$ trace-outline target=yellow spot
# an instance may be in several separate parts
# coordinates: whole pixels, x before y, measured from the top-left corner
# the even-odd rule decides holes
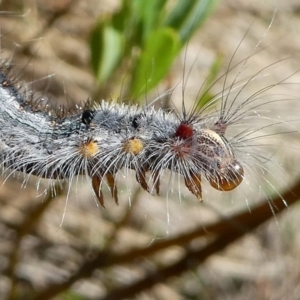
[[[80,146],[80,151],[81,155],[87,158],[90,158],[97,154],[99,149],[97,143],[94,141],[89,141],[89,142]]]
[[[126,153],[131,153],[135,155],[139,154],[142,150],[143,150],[144,146],[141,140],[137,138],[133,138],[129,140],[128,140],[125,142],[124,143],[123,148]]]

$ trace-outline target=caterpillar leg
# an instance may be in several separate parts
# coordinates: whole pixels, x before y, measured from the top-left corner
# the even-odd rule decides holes
[[[94,175],[92,178],[92,185],[93,189],[98,201],[103,208],[105,208],[104,201],[104,199],[101,186],[102,178],[100,176]]]
[[[106,176],[107,182],[109,187],[111,191],[111,194],[114,199],[116,204],[120,203],[118,201],[118,193],[116,184],[114,175],[109,173]]]
[[[190,192],[196,196],[198,200],[202,202],[202,196],[201,179],[201,175],[200,175],[193,173],[189,173],[188,176],[184,178],[186,187],[188,188]]]
[[[157,195],[159,195],[160,189],[160,177],[159,172],[153,172],[152,175],[153,173],[152,177],[153,177],[154,188],[155,190]]]
[[[146,181],[145,175],[145,171],[143,170],[139,170],[137,171],[136,172],[136,179],[138,183],[139,183],[141,187],[149,193],[151,193],[151,192]]]

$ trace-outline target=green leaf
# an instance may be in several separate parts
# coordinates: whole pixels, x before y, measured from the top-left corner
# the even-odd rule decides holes
[[[195,0],[185,0],[183,1],[177,1],[177,3],[171,11],[167,17],[164,24],[169,27],[179,30],[182,25],[183,27],[183,25],[191,10],[192,10],[195,3]]]
[[[136,14],[140,17],[140,25],[142,37],[141,38],[142,41],[145,41],[151,33],[154,30],[160,26],[161,26],[162,20],[163,17],[165,13],[165,9],[164,9],[166,2],[166,0],[132,0],[135,5]]]
[[[120,10],[112,15],[112,26],[117,30],[123,34],[125,42],[126,42],[125,47],[125,52],[130,51],[133,46],[141,44],[141,32],[140,19],[141,17],[139,12],[136,7],[135,2],[140,0],[123,0]]]
[[[215,7],[218,0],[179,0],[177,4],[171,12],[165,22],[165,26],[169,26],[179,31],[182,42],[185,43],[190,39],[195,30],[201,26],[205,20],[211,13]]]
[[[131,95],[135,97],[145,93],[158,84],[160,80],[164,78],[168,72],[181,47],[181,43],[177,32],[170,28],[160,28],[153,32],[146,41],[145,46],[135,66],[131,87]]]
[[[122,58],[124,49],[124,38],[122,34],[117,30],[109,24],[102,22],[95,27],[92,33],[91,38],[90,44],[91,48],[91,64],[97,80],[99,83],[103,83],[105,81],[109,79],[115,69],[118,65]]]

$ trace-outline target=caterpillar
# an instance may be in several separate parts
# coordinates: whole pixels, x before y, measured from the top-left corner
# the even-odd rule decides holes
[[[72,115],[60,117],[52,112],[46,111],[42,101],[35,101],[26,94],[21,94],[8,76],[8,70],[2,67],[0,75],[0,93],[2,118],[0,122],[1,129],[1,159],[3,167],[44,178],[55,179],[69,179],[76,175],[86,175],[91,177],[94,191],[102,206],[105,206],[101,189],[102,180],[105,176],[113,197],[118,203],[118,196],[115,175],[121,168],[127,168],[135,170],[137,180],[143,189],[152,192],[144,176],[147,171],[151,172],[155,190],[159,194],[160,177],[164,170],[168,169],[183,175],[187,187],[198,199],[202,200],[201,187],[201,175],[204,175],[213,187],[219,190],[231,190],[240,184],[244,175],[242,166],[235,158],[234,151],[226,139],[225,135],[227,122],[226,117],[222,116],[217,122],[211,123],[205,118],[201,118],[194,114],[177,116],[171,113],[151,108],[140,108],[136,106],[114,105],[104,101],[98,106],[82,109]]]
[[[276,104],[277,100],[263,100],[262,96],[272,88],[285,83],[284,78],[259,90],[238,103],[245,88],[257,80],[266,68],[238,83],[238,76],[228,86],[225,77],[223,90],[218,97],[200,110],[195,107],[188,111],[183,104],[181,113],[155,108],[151,106],[132,106],[107,102],[103,100],[100,104],[92,106],[87,104],[66,114],[57,109],[52,109],[44,99],[35,98],[32,92],[24,88],[19,88],[13,74],[11,63],[2,60],[0,72],[0,110],[1,114],[0,127],[1,152],[0,156],[2,167],[10,173],[17,171],[26,174],[26,180],[32,175],[42,178],[73,181],[73,177],[83,175],[87,177],[100,204],[104,207],[104,199],[102,188],[105,179],[117,204],[119,200],[116,179],[118,172],[123,169],[134,170],[136,174],[136,180],[143,189],[152,194],[160,192],[160,180],[166,170],[183,177],[184,184],[195,197],[202,201],[202,177],[214,188],[223,192],[230,191],[238,187],[246,177],[244,170],[251,163],[240,157],[247,142],[264,129],[274,125],[275,120],[262,115],[265,105]],[[254,124],[256,119],[261,123],[254,128],[246,129],[236,134],[228,133],[228,129],[249,120]],[[220,108],[211,108],[217,100],[221,102]],[[242,67],[247,64],[248,58],[242,61]],[[233,67],[229,65],[227,72]],[[229,96],[233,97],[231,104]],[[261,166],[261,161],[255,163]],[[269,124],[263,123],[262,118]],[[237,96],[232,96],[234,91]],[[278,123],[284,124],[285,120]]]
[[[282,185],[286,188],[291,179],[292,168],[296,169],[299,150],[296,146],[298,135],[298,91],[292,91],[297,85],[288,84],[294,68],[285,68],[290,61],[279,61],[278,56],[269,61],[265,56],[273,56],[273,46],[261,52],[256,47],[258,36],[252,46],[247,39],[241,42],[244,31],[237,38],[237,52],[243,52],[240,59],[234,51],[224,50],[227,59],[235,58],[240,64],[234,69],[235,62],[229,62],[224,75],[210,91],[216,96],[208,105],[198,110],[193,103],[190,109],[188,101],[198,98],[190,93],[192,86],[197,94],[203,81],[199,74],[187,76],[180,69],[179,80],[186,76],[179,96],[172,92],[171,99],[179,109],[157,109],[151,104],[138,106],[112,103],[104,100],[94,105],[88,104],[64,110],[57,106],[53,108],[46,98],[47,88],[36,88],[28,76],[22,75],[27,71],[28,57],[23,68],[14,53],[1,61],[0,92],[0,135],[0,160],[5,179],[17,174],[26,182],[31,178],[38,184],[42,177],[59,182],[66,180],[73,189],[82,175],[87,178],[88,184],[100,204],[107,207],[110,199],[123,204],[120,176],[123,172],[128,182],[131,170],[135,170],[137,181],[144,189],[154,195],[158,193],[167,200],[136,201],[137,205],[151,205],[151,217],[165,216],[165,211],[175,217],[175,222],[167,216],[168,226],[180,232],[197,227],[206,229],[210,240],[214,239],[207,227],[217,210],[218,217],[226,217],[226,221],[233,223],[228,210],[235,210],[237,205],[243,208],[262,197],[272,200],[272,193],[282,194]],[[66,220],[62,229],[57,230],[57,224],[49,233],[49,224],[56,221],[54,212],[40,225],[38,238],[46,238],[46,245],[33,246],[30,233],[24,259],[17,267],[29,264],[43,270],[42,274],[31,269],[24,277],[41,286],[50,281],[62,283],[67,274],[74,274],[74,265],[69,267],[70,263],[78,260],[68,248],[61,254],[61,245],[71,244],[82,255],[96,244],[96,248],[114,253],[139,246],[141,229],[147,233],[146,247],[156,239],[165,238],[166,232],[155,229],[160,222],[155,218],[155,226],[149,224],[152,220],[142,220],[150,229],[141,228],[140,218],[145,216],[145,210],[124,209],[124,215],[136,213],[127,223],[117,217],[110,219],[112,225],[124,224],[136,229],[131,236],[122,236],[106,226],[105,209],[95,216],[97,223],[91,223],[95,209],[87,200],[85,187],[76,191],[81,205],[88,209],[88,214],[77,214],[69,207],[72,224]],[[290,245],[295,238],[285,231],[280,235],[276,227],[275,233],[258,234],[259,247],[253,238],[240,250],[241,258],[246,258],[239,267],[241,271],[246,264],[259,267],[253,269],[252,276],[243,279],[243,290],[247,289],[259,295],[251,298],[262,298],[260,286],[273,282],[274,269],[279,271],[276,283],[269,286],[266,298],[270,298],[270,290],[279,286],[278,282],[290,277],[282,268],[282,263],[296,261],[276,249],[278,237],[286,237]],[[194,288],[186,284],[193,281],[184,276],[184,289],[176,282],[173,290],[187,298],[186,288],[197,297],[203,294],[203,282],[218,291],[222,281],[222,299],[226,290],[230,294],[229,298],[240,297],[241,289],[231,292],[231,277],[236,281],[236,271],[221,264],[222,271],[208,264],[209,272],[202,270],[197,274]],[[84,296],[91,291],[97,299],[111,287],[105,284],[111,282],[110,269],[108,274],[101,268],[101,279],[96,278],[97,291],[83,285],[81,289]],[[48,246],[48,240],[56,240],[65,231],[75,237],[74,241],[69,240]],[[130,274],[126,268],[126,274],[114,273],[114,283],[127,285]],[[15,194],[6,201],[10,207],[27,203]],[[45,268],[44,259],[49,257],[49,251],[59,270]],[[168,195],[173,183],[182,203],[177,201]],[[198,239],[193,243],[182,242],[182,248],[194,248],[198,243]],[[112,196],[105,197],[103,187],[107,182]],[[288,217],[291,224],[297,229],[297,210],[294,219]],[[134,265],[130,265],[130,269],[145,267],[134,259]],[[6,225],[5,207],[1,206],[1,218]],[[12,231],[4,226],[5,242]],[[162,266],[169,263],[168,258],[162,253]],[[25,219],[38,224],[32,213]],[[108,210],[108,214],[114,214],[122,209],[120,204],[118,209]],[[198,264],[192,259],[187,265],[195,268]],[[204,205],[198,205],[194,198],[203,199]],[[205,69],[211,62],[193,68]],[[199,56],[204,52],[202,60],[206,60],[206,49],[202,49]],[[43,78],[35,68],[30,74],[37,72],[36,78]],[[35,204],[30,195],[28,208]],[[187,66],[189,58],[183,57],[183,64]],[[67,86],[65,95],[74,91]],[[12,251],[18,251],[18,246],[12,245]],[[67,69],[72,79],[76,74]],[[283,158],[288,149],[288,162]],[[273,267],[270,273],[270,260],[274,261]],[[18,213],[15,218],[18,223],[21,218]],[[191,200],[187,199],[186,194],[194,196]],[[2,191],[10,187],[6,182]],[[52,83],[56,78],[46,77]],[[223,230],[225,237],[232,235]],[[239,43],[248,48],[243,51]],[[187,47],[187,53],[192,48],[192,44]],[[64,76],[59,85],[64,86]],[[239,223],[238,228],[243,230],[244,226]],[[43,66],[51,64],[42,56],[46,62]],[[55,77],[60,77],[61,73],[57,71]],[[46,290],[54,290],[50,284]],[[300,82],[296,73],[295,82]],[[147,262],[145,272],[150,269]],[[211,215],[212,205],[216,208]],[[197,51],[202,44],[197,43]],[[46,75],[54,72],[46,70]],[[78,99],[86,99],[79,94]],[[167,235],[172,238],[168,228]],[[177,83],[176,77],[171,84]],[[208,42],[202,38],[201,43]],[[61,279],[61,269],[64,273]]]

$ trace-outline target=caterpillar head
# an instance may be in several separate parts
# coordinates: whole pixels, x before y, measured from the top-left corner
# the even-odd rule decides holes
[[[192,193],[200,200],[202,200],[201,175],[204,175],[212,187],[220,191],[229,191],[235,189],[243,181],[244,175],[244,171],[242,166],[238,161],[230,144],[226,139],[223,134],[214,130],[201,128],[194,130],[190,124],[190,130],[186,129],[189,125],[185,124],[180,124],[176,133],[182,140],[182,145],[173,148],[177,151],[177,158],[185,161],[180,165],[185,166],[191,165],[192,169],[181,171],[185,180],[185,184]]]
[[[209,182],[211,186],[220,191],[229,191],[234,189],[243,181],[244,175],[244,171],[242,166],[236,158],[232,148],[229,143],[224,136],[212,130],[205,129],[198,132],[197,140],[198,144],[198,151],[200,151],[203,156],[203,168],[205,176]]]

